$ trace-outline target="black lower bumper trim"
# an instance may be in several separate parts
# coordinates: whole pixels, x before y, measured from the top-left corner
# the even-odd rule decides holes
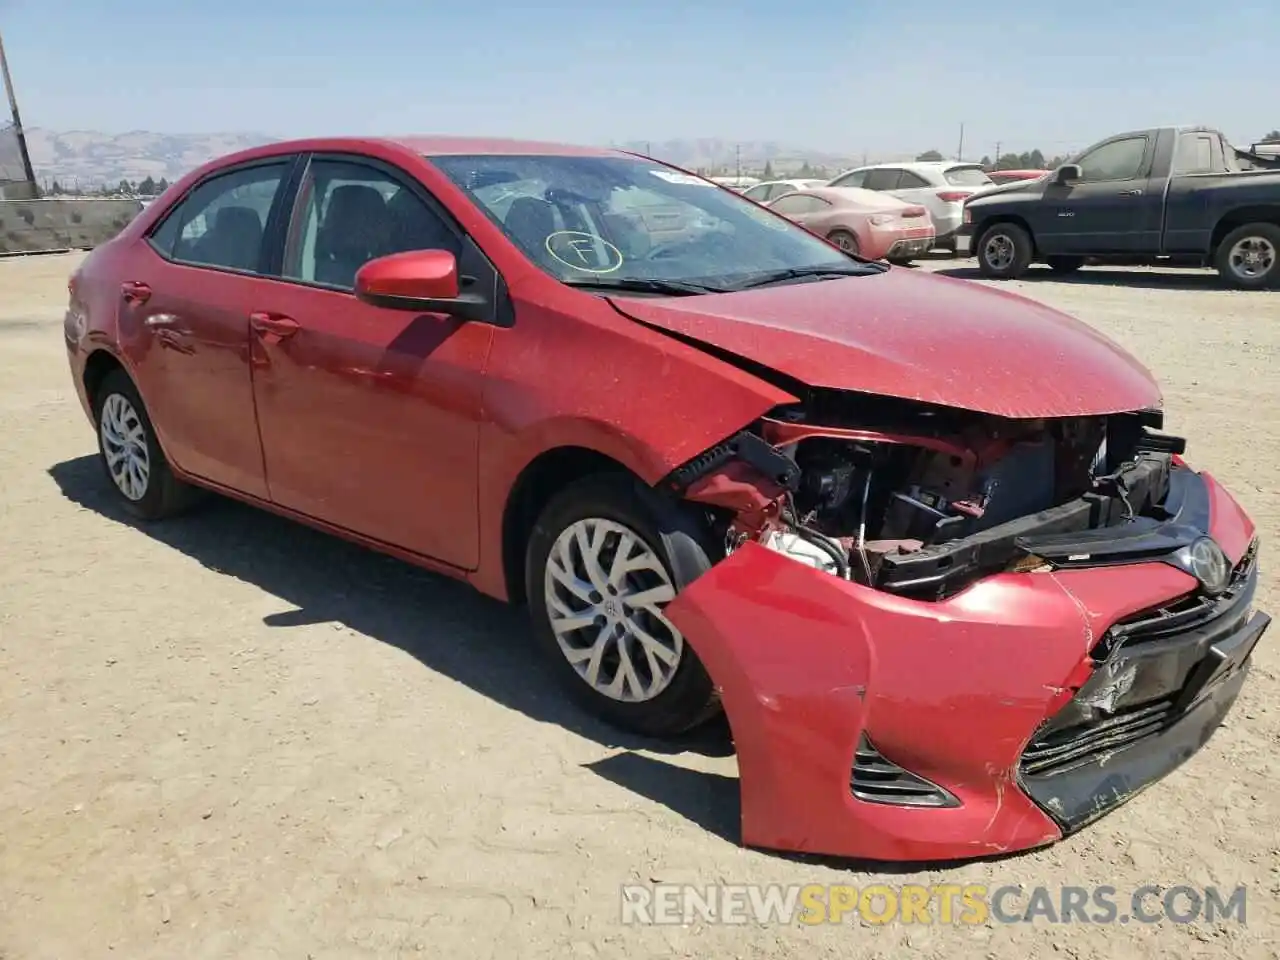
[[[1199,750],[1218,728],[1236,700],[1249,671],[1251,653],[1270,623],[1270,617],[1258,612],[1241,630],[1213,646],[1203,662],[1204,669],[1195,671],[1171,707],[1166,699],[1157,729],[1145,724],[1137,709],[1129,725],[1140,738],[1112,750],[1090,750],[1089,760],[1043,773],[1030,773],[1025,761],[1020,779],[1025,792],[1057,822],[1065,834],[1074,832],[1121,805],[1144,788],[1169,774]],[[1117,735],[1124,721],[1117,717],[1116,730],[1110,733]],[[1098,746],[1108,746],[1099,738]]]

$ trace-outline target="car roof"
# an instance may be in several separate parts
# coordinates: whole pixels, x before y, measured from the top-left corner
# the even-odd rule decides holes
[[[963,167],[982,167],[978,161],[904,161],[873,164],[855,168],[849,172],[878,169],[903,169],[927,171],[943,171]]]

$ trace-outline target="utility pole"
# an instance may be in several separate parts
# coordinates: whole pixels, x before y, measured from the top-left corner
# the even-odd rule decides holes
[[[961,122],[960,127],[959,140],[959,144],[956,157],[957,161],[961,161],[963,159],[964,137],[964,130],[965,126],[964,122]]]
[[[32,190],[37,189],[34,172],[29,155],[20,117],[19,111],[8,65],[4,50],[2,38],[0,38],[0,78],[3,82],[8,98],[16,139],[24,170],[25,179],[32,184]]]

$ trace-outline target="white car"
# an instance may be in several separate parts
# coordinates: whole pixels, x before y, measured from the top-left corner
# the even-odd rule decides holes
[[[826,185],[826,181],[818,179],[782,179],[762,182],[751,187],[743,192],[743,196],[758,203],[768,203],[785,195],[793,192],[821,187]]]
[[[956,235],[963,222],[964,203],[972,196],[995,185],[978,163],[944,162],[912,162],[879,164],[855,169],[842,174],[830,181],[830,186],[855,187],[888,193],[900,199],[925,206],[933,219],[937,236],[936,245],[955,252],[957,243]]]

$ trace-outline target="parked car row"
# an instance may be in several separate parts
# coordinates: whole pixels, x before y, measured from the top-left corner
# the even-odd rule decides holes
[[[763,203],[847,249],[854,240],[864,255],[903,263],[936,247],[955,252],[967,200],[999,185],[978,163],[943,161],[875,164],[846,171],[828,182],[812,180],[774,180],[756,184],[742,191],[746,197]],[[928,217],[929,236],[925,236],[920,225],[908,211],[920,211]],[[1011,171],[1014,176],[1024,177],[1032,171]],[[1034,171],[1035,176],[1045,176],[1048,171]]]

